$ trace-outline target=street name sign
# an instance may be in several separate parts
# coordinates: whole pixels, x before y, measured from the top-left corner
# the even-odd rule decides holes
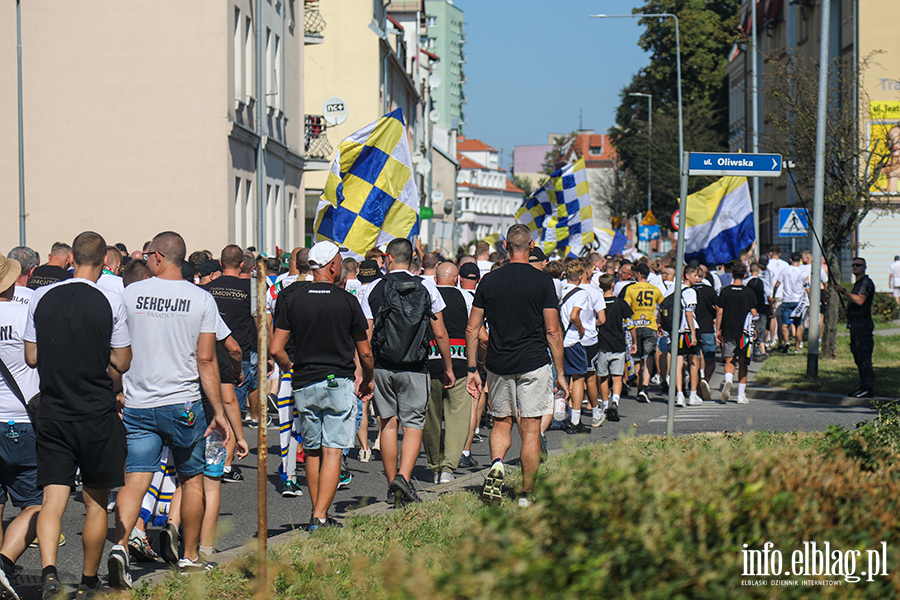
[[[689,176],[733,176],[756,177],[777,177],[781,175],[782,165],[782,158],[780,154],[721,153],[697,153],[691,152],[689,160]]]

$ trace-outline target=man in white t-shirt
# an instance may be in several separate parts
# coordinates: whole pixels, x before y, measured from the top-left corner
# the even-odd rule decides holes
[[[106,289],[112,291],[121,295],[124,291],[124,287],[122,279],[118,274],[120,269],[122,258],[121,252],[116,246],[107,246],[107,260],[97,284],[102,289]]]
[[[586,291],[590,299],[591,305],[588,311],[582,313],[582,322],[586,332],[580,342],[585,348],[587,356],[587,372],[585,382],[585,389],[592,412],[591,427],[600,427],[607,416],[598,403],[598,381],[596,375],[595,359],[599,351],[598,327],[604,324],[606,319],[605,315],[606,303],[602,292],[599,287],[592,284],[594,267],[590,261],[582,259],[585,269],[580,287]]]
[[[802,318],[792,317],[792,313],[797,307],[803,295],[808,294],[809,280],[809,275],[806,269],[801,266],[802,253],[794,252],[791,256],[791,265],[780,272],[775,284],[776,293],[780,289],[782,293],[782,300],[779,312],[781,327],[782,352],[786,354],[789,350],[789,344],[792,327],[795,335],[794,352],[799,354],[803,331]]]
[[[19,246],[14,248],[7,254],[7,258],[16,260],[21,265],[21,271],[15,282],[15,290],[12,301],[21,304],[28,305],[34,294],[34,290],[27,287],[31,275],[35,268],[39,263],[39,258],[36,252],[28,246]],[[900,285],[900,279],[897,284]]]
[[[570,421],[566,430],[568,434],[590,433],[591,429],[581,421],[581,411],[585,388],[585,382],[588,370],[587,352],[581,341],[587,334],[584,318],[590,319],[593,303],[587,291],[580,286],[584,272],[584,266],[580,260],[574,260],[567,265],[565,273],[566,281],[562,290],[562,299],[559,311],[562,330],[564,334],[563,343],[564,373],[568,381],[570,392]],[[596,338],[596,327],[592,333]]]
[[[676,365],[676,406],[683,407],[685,403],[683,384],[684,361],[687,360],[690,377],[690,393],[688,404],[693,405],[699,405],[703,402],[697,393],[699,378],[699,358],[698,354],[699,340],[694,313],[697,303],[697,293],[692,287],[700,282],[699,268],[689,264],[684,267],[681,304],[683,312],[679,330],[679,340],[673,342],[679,344]]]
[[[898,304],[900,304],[900,255],[895,255],[893,263],[890,265],[889,278],[889,285],[892,290],[894,297]]]
[[[177,472],[181,489],[181,527],[184,543],[184,556],[178,561],[178,529],[170,521],[160,533],[161,556],[170,563],[175,562],[182,571],[205,570],[206,564],[199,555],[199,539],[204,510],[203,472],[205,467],[205,437],[214,432],[220,433],[226,443],[232,434],[224,413],[215,349],[219,320],[216,302],[208,292],[181,278],[181,267],[185,254],[185,245],[181,236],[173,232],[163,232],[154,237],[146,254],[148,266],[155,277],[128,285],[124,297],[134,354],[132,367],[123,379],[126,399],[122,416],[128,435],[128,449],[125,484],[117,498],[116,540],[108,559],[110,587],[131,588],[131,580],[126,543],[140,513],[141,501],[159,467],[163,442],[167,444]],[[208,422],[201,399],[201,385],[212,410],[212,419]],[[231,424],[235,429],[241,427],[240,421]]]
[[[490,271],[494,264],[489,260],[490,252],[490,245],[484,241],[479,241],[475,247],[475,253],[476,263],[479,269],[481,279]]]

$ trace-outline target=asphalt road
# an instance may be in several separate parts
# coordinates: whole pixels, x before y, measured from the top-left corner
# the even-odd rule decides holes
[[[873,417],[875,412],[867,408],[809,404],[789,401],[751,399],[748,404],[708,402],[701,406],[676,409],[674,424],[676,434],[718,431],[746,431],[757,430],[780,431],[820,431],[832,424],[850,426]],[[246,477],[244,482],[223,484],[220,523],[221,534],[216,546],[219,551],[240,546],[255,537],[257,518],[257,455],[255,450],[238,464]],[[547,436],[550,449],[590,443],[604,443],[616,440],[620,433],[635,427],[638,435],[646,434],[663,435],[666,428],[666,401],[659,393],[651,393],[651,404],[641,403],[627,397],[620,402],[620,422],[607,422],[589,434],[568,435],[561,431],[549,431]],[[278,460],[277,431],[269,428],[268,471],[267,483],[269,537],[306,525],[312,505],[306,495],[298,498],[281,498],[281,480],[277,473]],[[373,453],[373,461],[367,464],[357,461],[357,450],[351,450],[349,463],[353,479],[349,487],[337,492],[333,513],[340,514],[350,509],[385,499],[387,485],[377,451]],[[85,514],[79,488],[72,496],[61,528],[68,541],[59,551],[58,566],[63,582],[76,582],[80,579],[82,554],[80,528]],[[38,549],[28,549],[19,560],[13,584],[24,598],[39,598],[40,555]],[[420,489],[431,486],[432,477],[422,453],[417,462],[413,477]],[[489,462],[488,429],[483,443],[473,445],[473,455],[485,467]],[[134,577],[169,567],[160,561],[154,565],[133,563]],[[515,433],[508,460],[515,462],[520,449],[520,440]],[[4,514],[4,528],[19,511],[10,505]],[[257,434],[255,430],[244,430],[248,440],[254,447]],[[152,545],[158,549],[158,529],[149,532]],[[109,540],[114,535],[114,522],[110,515]],[[101,567],[101,577],[106,579],[105,557]],[[368,437],[374,441],[375,429],[371,426]]]

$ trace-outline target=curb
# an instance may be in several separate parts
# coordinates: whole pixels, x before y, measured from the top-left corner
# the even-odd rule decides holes
[[[751,383],[747,385],[746,394],[749,398],[764,400],[782,400],[815,404],[854,407],[871,407],[872,400],[891,400],[888,398],[881,397],[871,398],[855,398],[839,394],[819,392],[809,392],[790,390],[783,388],[755,385]]]

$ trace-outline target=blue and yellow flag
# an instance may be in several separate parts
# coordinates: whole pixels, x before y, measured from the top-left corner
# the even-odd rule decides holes
[[[554,172],[544,184],[527,198],[515,213],[516,219],[529,227],[535,240],[547,255],[558,249],[562,255],[579,256],[584,246],[591,244],[594,238],[591,204],[584,159],[582,158],[572,164],[564,167]]]
[[[398,108],[351,135],[340,143],[319,204],[314,228],[317,241],[329,240],[346,247],[356,256],[361,257],[371,248],[398,238],[409,238],[419,233],[418,215],[419,195],[415,184],[408,141],[405,130],[402,111]]]

